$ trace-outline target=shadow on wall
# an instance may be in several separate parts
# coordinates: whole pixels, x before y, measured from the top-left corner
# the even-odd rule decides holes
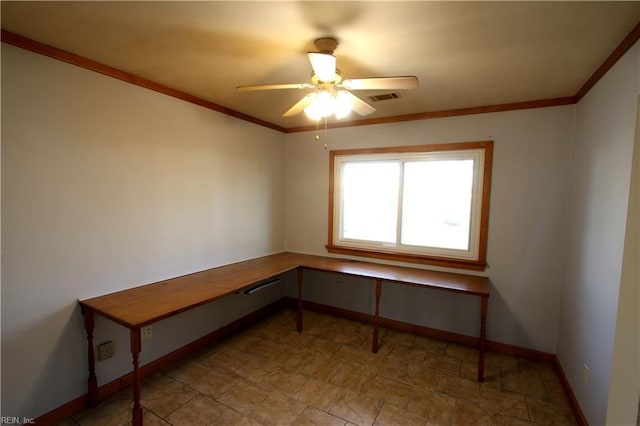
[[[480,330],[480,317],[481,303],[479,297],[463,295],[402,285],[383,283],[380,310],[381,317],[412,324],[479,338]],[[357,278],[323,272],[305,271],[303,293],[304,300],[366,314],[373,315],[375,308],[375,281],[368,279]],[[487,339],[535,349],[535,342],[527,336],[526,330],[519,322],[516,315],[512,312],[492,282],[488,312]],[[297,298],[297,287],[294,280],[288,280],[286,287],[287,296]],[[502,340],[495,336],[510,336],[512,340]]]
[[[35,418],[67,402],[66,395],[81,395],[86,393],[86,381],[88,374],[86,356],[87,352],[86,337],[79,305],[74,301],[62,309],[23,329],[17,330],[6,341],[3,335],[2,354],[2,416],[15,416],[29,418]],[[78,372],[76,377],[67,376],[69,371]],[[43,348],[52,348],[48,354],[42,354]]]

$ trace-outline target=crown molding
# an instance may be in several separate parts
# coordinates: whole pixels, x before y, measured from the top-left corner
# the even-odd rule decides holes
[[[1,42],[17,47],[77,66],[135,85],[167,95],[188,102],[246,121],[281,132],[286,132],[285,128],[203,99],[184,92],[147,79],[98,62],[73,53],[56,48],[2,29],[1,34]]]
[[[1,29],[1,42],[74,65],[191,103],[255,124],[284,133],[294,133],[318,130],[316,125],[286,128],[217,104],[187,93],[72,53],[22,36],[6,30]],[[563,97],[454,109],[349,121],[328,123],[326,128],[340,128],[392,123],[448,117],[518,110],[576,104],[588,93],[591,89],[640,38],[640,22],[632,30],[583,85],[575,95]]]

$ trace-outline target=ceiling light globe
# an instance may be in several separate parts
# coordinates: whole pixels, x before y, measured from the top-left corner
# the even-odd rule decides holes
[[[345,91],[339,91],[336,95],[334,102],[334,112],[337,119],[342,119],[349,115],[352,109],[351,101],[349,97],[349,93]]]

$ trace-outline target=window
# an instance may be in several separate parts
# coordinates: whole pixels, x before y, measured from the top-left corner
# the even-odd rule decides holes
[[[327,248],[330,252],[481,270],[485,265],[493,141],[451,144],[330,151],[329,241]]]

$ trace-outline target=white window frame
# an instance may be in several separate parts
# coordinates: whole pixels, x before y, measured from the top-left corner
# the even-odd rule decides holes
[[[493,141],[447,144],[353,150],[330,151],[330,169],[329,232],[327,248],[330,252],[446,266],[482,270],[486,265],[486,251],[492,155]],[[396,242],[390,243],[343,238],[343,206],[341,178],[343,169],[346,164],[370,161],[381,161],[400,162],[400,179],[402,179],[404,164],[411,161],[450,160],[473,160],[474,166],[468,250],[407,245],[401,243],[402,201],[402,184],[400,188],[398,207],[398,224]]]

